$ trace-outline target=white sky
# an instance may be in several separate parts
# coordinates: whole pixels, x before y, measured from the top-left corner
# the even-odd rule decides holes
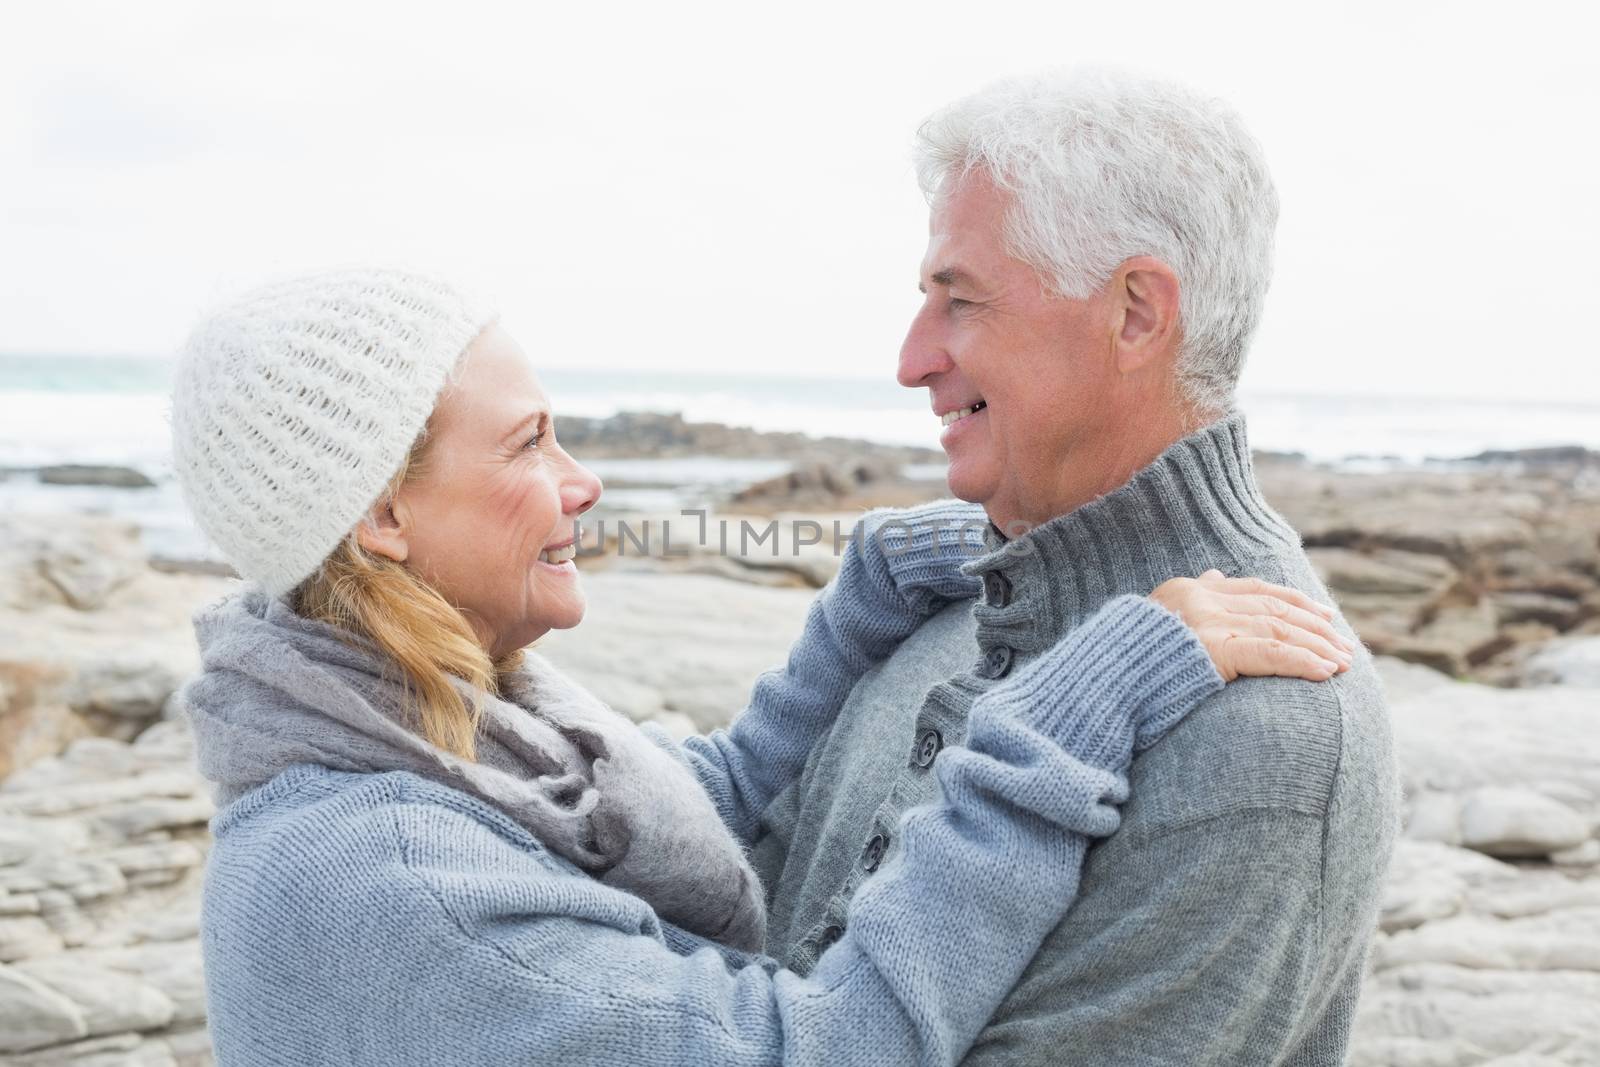
[[[1596,8],[1581,3],[1331,5],[1315,14],[1296,4],[823,3],[791,4],[353,4],[6,3],[0,39],[0,351],[168,352],[211,300],[276,274],[374,261],[431,269],[488,291],[536,359],[550,365],[889,377],[915,294],[926,216],[908,161],[911,131],[926,112],[996,76],[1079,62],[1121,63],[1187,80],[1232,99],[1266,147],[1283,200],[1276,279],[1245,381],[1247,389],[1407,393],[1600,401],[1600,350],[1594,327],[1600,239]]]

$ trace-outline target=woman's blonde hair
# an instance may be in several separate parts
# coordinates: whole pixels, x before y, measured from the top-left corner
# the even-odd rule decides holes
[[[475,760],[475,739],[484,696],[499,693],[499,678],[522,664],[521,650],[493,660],[465,615],[410,567],[362,548],[353,529],[322,565],[292,593],[292,605],[297,614],[370,639],[391,660],[405,686],[408,709],[416,715],[421,734],[432,744],[463,758]],[[430,432],[424,428],[379,500],[390,501],[407,482],[423,477],[428,471]],[[472,697],[464,697],[450,682],[451,675],[471,684]]]

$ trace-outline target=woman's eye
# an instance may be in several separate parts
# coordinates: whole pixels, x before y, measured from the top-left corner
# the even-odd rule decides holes
[[[545,435],[545,431],[540,431],[532,436],[523,446],[524,451],[530,450],[537,447],[541,442]]]

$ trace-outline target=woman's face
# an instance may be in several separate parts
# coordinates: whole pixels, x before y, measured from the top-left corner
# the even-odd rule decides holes
[[[389,532],[403,547],[404,561],[470,618],[494,658],[527,645],[550,630],[574,627],[584,617],[585,599],[571,555],[576,552],[577,517],[595,504],[602,489],[599,479],[562,450],[555,438],[551,408],[525,353],[499,325],[489,327],[467,350],[456,384],[443,394],[428,423],[433,435],[423,475],[406,483],[393,502]]]

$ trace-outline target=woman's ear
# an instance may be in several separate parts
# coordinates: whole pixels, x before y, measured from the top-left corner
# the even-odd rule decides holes
[[[392,500],[378,502],[356,526],[356,537],[362,548],[375,554],[403,563],[407,558],[409,549],[406,529],[396,516]]]

